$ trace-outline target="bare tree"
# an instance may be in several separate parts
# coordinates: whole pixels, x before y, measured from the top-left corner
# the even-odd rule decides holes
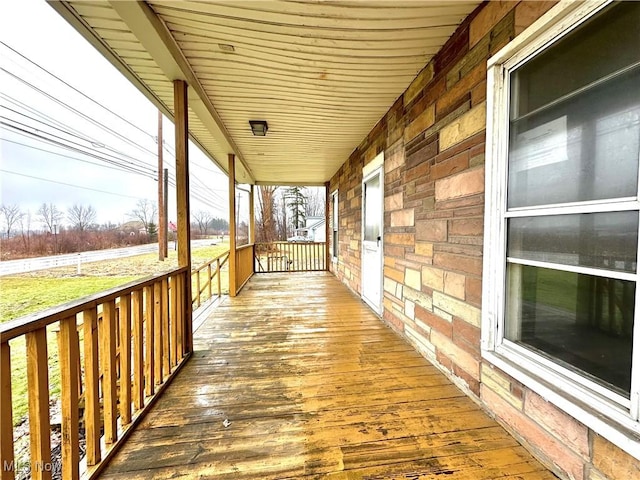
[[[63,214],[54,204],[50,203],[49,204],[43,203],[37,211],[37,213],[41,222],[49,232],[53,234],[55,229],[54,227],[59,224],[63,217]]]
[[[24,215],[17,204],[10,205],[6,205],[2,204],[4,205],[0,205],[0,214],[2,217],[7,237],[8,238],[10,237],[12,228],[15,224],[21,220]]]
[[[31,213],[28,209],[21,217],[19,223],[20,225],[21,235],[25,252],[29,253],[31,245],[30,239],[31,235],[30,236],[31,218]]]
[[[149,227],[151,223],[153,223],[155,218],[157,214],[157,204],[146,199],[140,199],[136,204],[136,208],[129,213],[130,217],[140,221],[143,225],[144,230],[148,235],[150,232]]]
[[[306,192],[306,203],[305,207],[307,216],[311,216],[316,217],[325,215],[325,189],[318,187],[307,187]]]
[[[272,242],[276,240],[277,236],[276,230],[275,207],[275,193],[279,187],[276,186],[258,186],[258,205],[259,209],[256,221],[256,228],[257,240],[261,242]]]
[[[86,230],[91,224],[95,223],[96,219],[96,210],[90,205],[86,206],[78,204],[74,204],[68,211],[67,218],[71,223],[73,228],[81,232]]]
[[[213,219],[213,216],[208,212],[201,210],[193,214],[193,217],[196,221],[202,235],[206,235],[209,225]]]

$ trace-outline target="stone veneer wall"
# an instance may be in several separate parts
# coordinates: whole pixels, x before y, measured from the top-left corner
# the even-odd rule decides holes
[[[481,5],[461,26],[373,129],[331,180],[330,191],[339,190],[339,261],[331,267],[336,277],[360,294],[361,244],[361,187],[363,166],[384,150],[385,215],[384,240],[384,320],[426,357],[440,367],[462,389],[485,406],[510,432],[556,473],[564,478],[597,480],[640,478],[640,462],[622,451],[499,370],[480,359],[480,341],[486,104],[486,60],[553,6],[555,2],[492,2]]]

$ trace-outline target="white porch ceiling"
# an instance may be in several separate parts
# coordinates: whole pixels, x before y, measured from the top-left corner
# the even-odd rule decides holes
[[[262,0],[258,1],[98,1],[54,2],[50,4],[97,48],[168,116],[173,117],[173,79],[183,79],[189,84],[189,128],[191,136],[220,167],[227,171],[227,155],[234,152],[239,160],[237,169],[238,181],[246,183],[317,185],[328,181],[430,59],[435,55],[461,22],[481,2],[477,1],[319,1]],[[248,121],[267,120],[270,129],[265,137],[253,137]]]

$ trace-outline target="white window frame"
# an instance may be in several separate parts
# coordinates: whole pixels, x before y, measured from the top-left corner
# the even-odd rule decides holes
[[[332,262],[337,264],[338,260],[338,245],[334,242],[334,233],[337,239],[339,232],[339,219],[338,215],[339,211],[339,192],[336,188],[336,190],[332,192],[330,196],[331,198],[331,231],[332,253]]]
[[[504,338],[504,322],[506,299],[506,218],[530,214],[530,209],[506,212],[508,138],[509,126],[509,73],[545,49],[610,4],[612,0],[597,0],[586,2],[560,2],[488,61],[487,82],[487,110],[485,190],[486,194],[483,278],[483,297],[481,346],[483,358],[633,456],[640,459],[640,362],[640,286],[637,274],[621,274],[637,282],[636,287],[632,381],[630,400]],[[604,208],[597,202],[584,202],[577,206],[553,206],[556,213],[569,213],[594,212]],[[638,197],[618,200],[623,209],[635,210],[639,208]]]

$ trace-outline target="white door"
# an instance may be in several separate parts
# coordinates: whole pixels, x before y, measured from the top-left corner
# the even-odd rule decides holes
[[[363,178],[363,208],[362,277],[362,297],[378,314],[382,314],[382,288],[383,254],[383,188],[382,167],[379,167]]]

